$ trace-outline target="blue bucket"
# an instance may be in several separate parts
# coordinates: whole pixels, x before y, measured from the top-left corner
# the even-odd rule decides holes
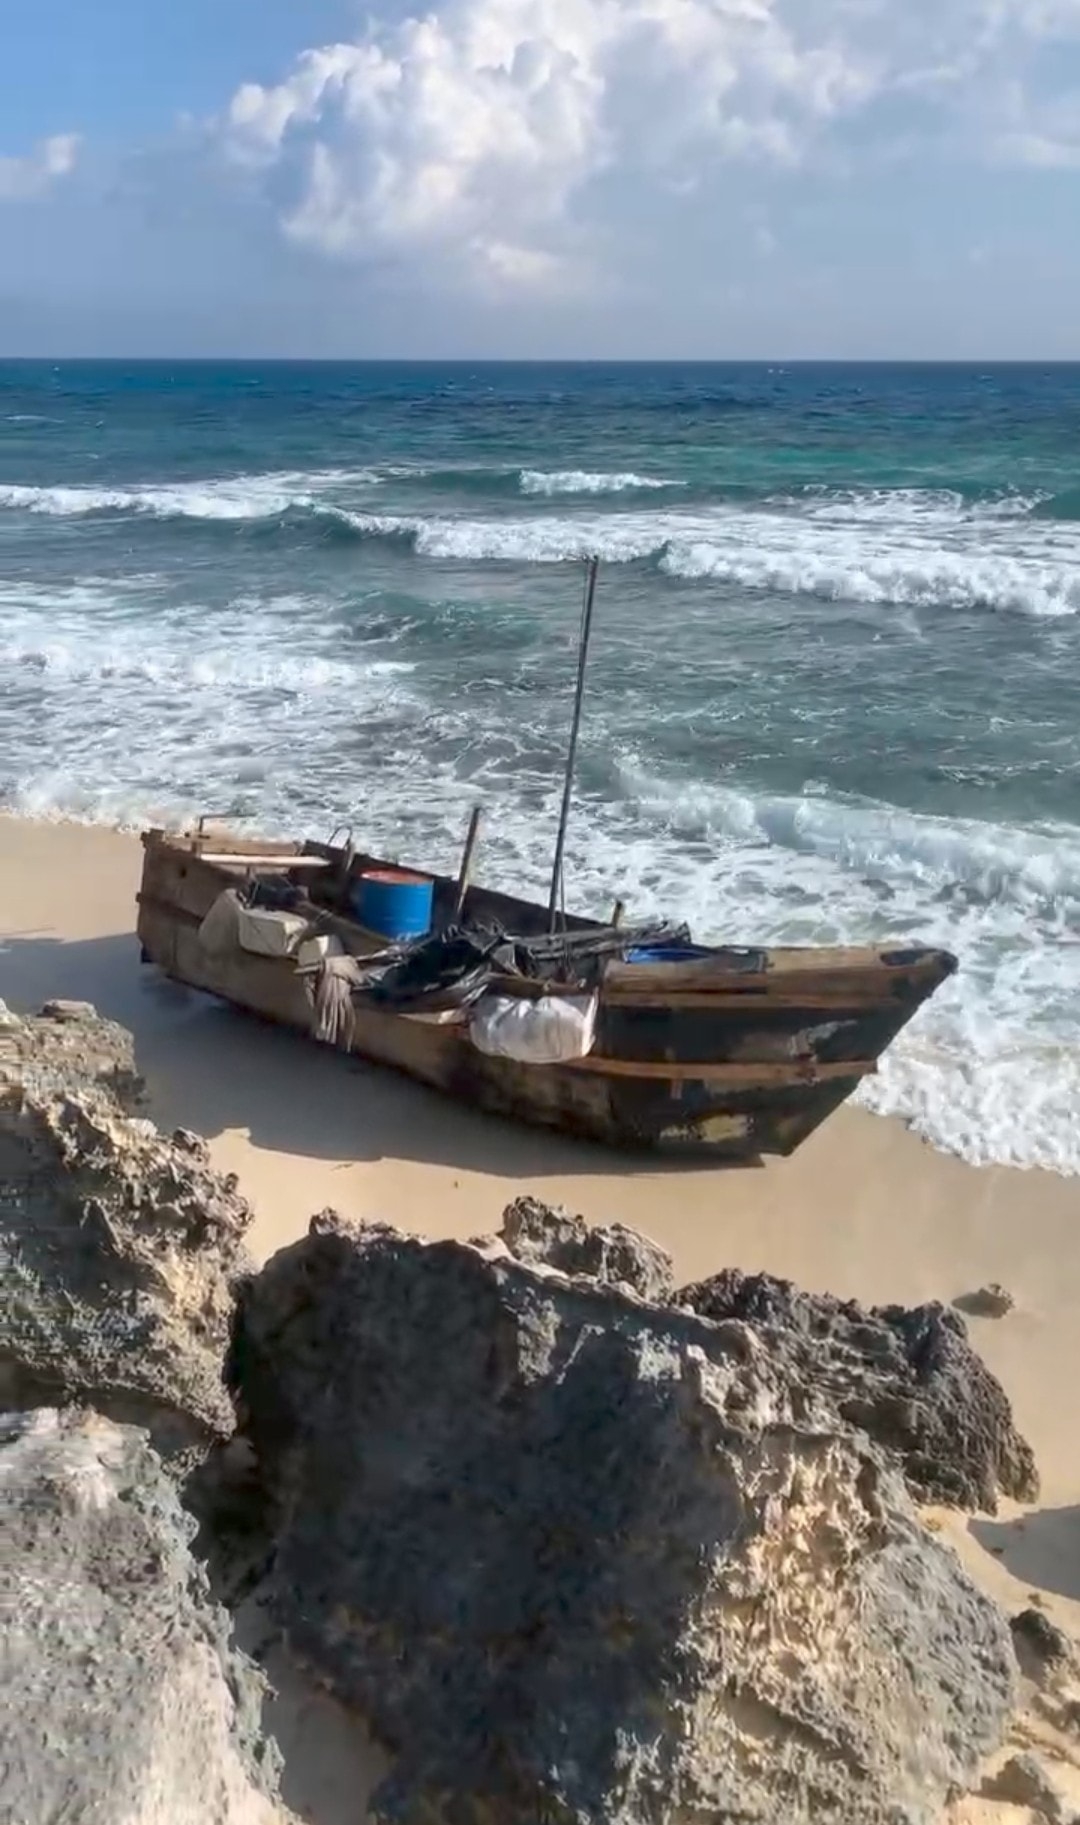
[[[656,964],[689,962],[710,957],[712,953],[708,948],[694,945],[659,945],[644,945],[631,948],[626,955],[626,962],[633,964]]]
[[[400,870],[387,869],[364,873],[352,884],[349,902],[359,923],[369,930],[393,940],[403,940],[424,936],[431,930],[434,886],[432,879]]]

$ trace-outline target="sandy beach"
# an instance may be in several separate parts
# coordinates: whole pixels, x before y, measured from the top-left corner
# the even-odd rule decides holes
[[[948,1300],[993,1280],[1009,1289],[1016,1307],[1004,1320],[971,1319],[974,1341],[1010,1394],[1018,1423],[1034,1447],[1044,1486],[1037,1509],[944,1522],[971,1567],[1012,1609],[1038,1599],[1057,1620],[1080,1636],[1080,1467],[1073,1396],[1080,1369],[1080,1180],[1001,1168],[977,1169],[934,1151],[893,1122],[852,1110],[841,1111],[793,1159],[752,1170],[687,1169],[621,1162],[602,1151],[474,1114],[392,1075],[330,1054],[182,991],[141,966],[133,931],[141,851],[136,838],[98,828],[0,818],[0,997],[22,1012],[53,996],[87,999],[132,1030],[159,1124],[191,1127],[208,1137],[216,1165],[235,1174],[257,1211],[251,1243],[262,1258],[304,1232],[310,1214],[329,1204],[352,1216],[380,1216],[431,1235],[470,1236],[495,1227],[507,1199],[525,1190],[569,1206],[595,1221],[622,1220],[647,1232],[672,1252],[680,1278],[698,1278],[729,1264],[788,1276],[806,1286],[870,1302]]]

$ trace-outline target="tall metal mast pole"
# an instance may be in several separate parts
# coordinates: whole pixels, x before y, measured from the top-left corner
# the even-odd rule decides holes
[[[548,914],[550,934],[555,932],[560,899],[565,843],[572,793],[576,756],[582,711],[585,679],[599,560],[595,555],[587,560],[585,594],[579,646],[577,681],[560,820],[552,873]]]

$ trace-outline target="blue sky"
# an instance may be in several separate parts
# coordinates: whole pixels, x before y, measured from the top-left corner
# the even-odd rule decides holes
[[[77,129],[106,143],[121,144],[167,134],[171,120],[186,111],[210,115],[218,109],[236,86],[264,68],[271,76],[308,43],[327,41],[347,32],[358,16],[356,10],[335,0],[170,0],[106,0],[96,7],[85,0],[4,0],[0,15],[0,120],[8,154],[44,134]]]
[[[124,0],[3,0],[0,4],[0,354],[175,355],[1080,357],[1080,0],[433,0],[432,10],[320,0],[191,0],[169,7]]]

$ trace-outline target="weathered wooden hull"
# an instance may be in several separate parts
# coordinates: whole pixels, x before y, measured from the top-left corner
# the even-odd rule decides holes
[[[430,1015],[393,1013],[358,1003],[351,1051],[396,1069],[477,1108],[626,1148],[734,1161],[790,1153],[853,1091],[916,1008],[956,966],[948,953],[915,947],[905,950],[773,950],[741,957],[718,955],[687,964],[608,965],[601,988],[596,1046],[588,1058],[565,1065],[532,1065],[487,1056],[472,1046],[465,1023],[444,1024]],[[148,834],[137,928],[144,956],[173,979],[308,1034],[313,1016],[308,989],[292,961],[234,952],[223,958],[208,951],[198,935],[202,919],[225,886],[236,883],[256,846],[229,839],[230,863],[206,860],[206,840]],[[497,914],[513,930],[542,930],[543,909],[478,889],[470,892],[466,914]],[[359,927],[335,918],[334,929],[359,956],[366,949]],[[335,852],[306,845],[313,866]],[[436,903],[454,888],[449,880],[437,880]],[[287,854],[286,846],[262,846],[259,854]]]

